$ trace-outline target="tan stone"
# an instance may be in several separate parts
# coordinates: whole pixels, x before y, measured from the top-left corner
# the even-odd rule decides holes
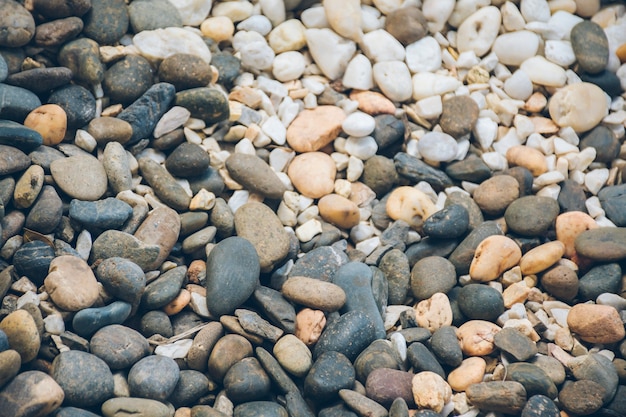
[[[304,308],[296,314],[296,328],[295,335],[308,346],[314,345],[318,340],[326,325],[326,319],[323,311],[319,310],[315,310],[308,308]]]
[[[78,311],[90,307],[95,303],[99,296],[99,286],[94,274],[88,264],[80,258],[70,255],[63,255],[53,259],[50,265],[48,274],[44,281],[45,289],[54,303],[62,309],[69,311]]]
[[[40,192],[43,186],[45,173],[43,168],[38,165],[31,165],[24,173],[16,183],[13,195],[15,205],[19,208],[28,208],[34,203]]]
[[[510,308],[513,304],[525,302],[531,290],[528,286],[525,281],[520,281],[508,286],[503,292],[502,297],[503,295],[504,304],[506,308]]]
[[[586,213],[578,211],[571,211],[560,214],[556,219],[555,223],[556,239],[564,244],[564,256],[571,259],[575,260],[576,254],[574,243],[577,237],[584,231],[594,229],[599,227],[593,218]]]
[[[298,276],[294,276],[286,280],[281,289],[283,296],[290,301],[312,308],[330,312],[339,310],[345,303],[346,299],[346,295],[343,289],[334,283],[328,282],[313,278]]]
[[[414,401],[418,407],[432,410],[438,413],[442,411],[445,404],[449,402],[452,396],[452,392],[451,388],[448,384],[442,377],[435,373],[430,371],[424,371],[415,375],[412,380],[412,390]]]
[[[519,183],[514,177],[507,175],[496,175],[482,182],[474,191],[473,196],[474,200],[483,211],[489,215],[495,216],[503,214],[507,207],[514,201],[519,198]]]
[[[529,118],[532,123],[533,123],[534,127],[534,132],[537,133],[546,135],[555,134],[559,131],[559,126],[552,120],[548,118],[539,116],[534,116]]]
[[[449,300],[446,294],[442,293],[436,293],[428,299],[420,301],[414,308],[417,322],[420,327],[426,328],[432,332],[433,332],[444,326],[452,325],[453,315]]]
[[[287,174],[295,188],[302,194],[311,198],[320,198],[333,192],[336,173],[336,165],[330,156],[322,152],[308,152],[295,157],[288,167]]]
[[[321,217],[326,221],[340,228],[349,229],[357,225],[360,220],[360,212],[358,207],[355,203],[344,197],[337,194],[330,194],[321,198],[318,203],[318,207]]]
[[[361,27],[361,4],[360,0],[345,0],[341,1],[325,0],[323,3],[326,17],[331,27],[335,32],[344,37],[352,40],[356,42],[360,41],[363,34]]]
[[[253,109],[257,108],[261,105],[262,101],[262,95],[258,90],[251,87],[235,87],[229,94],[228,99],[234,101],[240,102]]]
[[[585,342],[606,344],[618,342],[624,339],[625,335],[624,325],[617,310],[613,306],[590,304],[578,304],[571,308],[567,317],[567,324],[571,331],[579,337]]]
[[[568,85],[558,90],[551,98],[549,104],[549,112],[552,119],[559,127],[571,127],[577,132],[583,132],[591,129],[601,122],[604,117],[608,114],[608,105],[606,99],[606,93],[599,87],[594,84],[586,82],[581,82]]]
[[[626,62],[626,43],[622,43],[616,50],[616,52],[615,52],[621,63],[622,63]]]
[[[454,391],[463,392],[472,384],[482,382],[486,371],[486,361],[482,358],[477,356],[467,358],[462,361],[461,365],[450,372],[447,379],[449,385]]]
[[[556,240],[538,246],[530,250],[525,254],[522,257],[519,264],[521,269],[522,274],[527,275],[536,274],[547,269],[556,263],[563,256],[565,248],[562,242]]]
[[[469,274],[472,279],[479,282],[485,282],[494,280],[501,276],[505,271],[517,265],[521,258],[521,250],[515,241],[505,236],[499,235],[492,235],[483,240],[478,246],[476,250],[470,266]]]
[[[526,168],[535,176],[541,175],[549,170],[543,153],[536,149],[521,145],[518,146],[514,146],[508,149],[506,153],[506,158],[510,166],[521,166]]]
[[[468,356],[482,356],[489,355],[495,350],[494,339],[495,334],[502,330],[499,326],[491,322],[480,320],[470,320],[461,325],[457,330],[457,338],[461,344],[461,348],[464,354]]]
[[[302,340],[291,334],[286,334],[277,341],[273,349],[273,354],[281,365],[290,373],[298,377],[304,377],[308,372],[313,364],[311,351]]]
[[[58,144],[63,141],[67,130],[67,116],[65,111],[59,105],[53,104],[46,104],[32,110],[27,116],[23,125],[40,133],[43,138],[43,144],[49,146],[53,146]]]
[[[387,214],[394,220],[402,220],[408,223],[413,229],[421,229],[424,220],[437,211],[436,206],[426,194],[420,190],[416,188],[408,186],[402,186],[393,190],[388,199],[386,205]]]
[[[95,139],[99,146],[104,147],[108,143],[114,141],[123,144],[127,143],[131,138],[133,133],[133,128],[127,121],[114,117],[98,117],[91,120],[88,125],[87,130]]]
[[[19,353],[22,363],[25,363],[35,359],[40,348],[41,339],[34,318],[26,310],[18,309],[6,316],[0,323],[0,329],[6,334],[11,348]]]
[[[206,261],[198,259],[193,261],[188,265],[187,276],[190,284],[200,284],[206,277]]]
[[[287,129],[286,137],[289,144],[296,152],[310,152],[319,150],[334,140],[341,131],[341,125],[346,116],[345,112],[341,108],[328,105],[323,105],[310,110],[304,110],[296,117]]]
[[[217,43],[229,40],[232,38],[235,29],[233,21],[229,18],[225,16],[218,16],[214,17],[211,17],[203,21],[200,26],[200,29],[204,37],[211,38]]]
[[[396,108],[392,101],[380,93],[373,91],[357,90],[353,90],[350,95],[350,99],[358,102],[358,108],[364,112],[371,115],[386,114],[395,114]]]
[[[525,110],[531,113],[538,113],[542,111],[546,107],[548,100],[543,94],[539,92],[534,92],[526,101],[524,107]]]
[[[185,289],[181,289],[177,297],[165,306],[164,305],[163,310],[167,315],[171,316],[176,314],[183,310],[187,306],[191,300],[191,293]]]

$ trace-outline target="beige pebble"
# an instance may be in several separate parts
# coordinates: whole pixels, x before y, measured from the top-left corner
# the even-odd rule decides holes
[[[326,325],[326,319],[323,311],[319,310],[315,310],[308,308],[304,308],[296,314],[296,329],[295,333],[296,337],[304,342],[308,346],[315,344],[319,339]]]
[[[445,293],[436,293],[428,299],[422,300],[414,306],[416,321],[420,327],[426,328],[432,332],[433,332],[444,326],[452,325],[453,315],[449,299]]]
[[[201,210],[208,211],[212,209],[215,205],[216,197],[214,193],[210,192],[203,188],[198,191],[198,192],[191,200],[189,206],[189,210],[194,211]]]
[[[386,209],[388,216],[394,220],[402,220],[406,222],[415,229],[420,229],[424,220],[437,211],[436,206],[424,192],[416,188],[408,186],[401,186],[392,191],[386,203]]]
[[[548,101],[544,94],[539,92],[535,92],[525,101],[524,109],[532,113],[538,113],[542,111],[546,106]]]
[[[495,216],[503,214],[507,207],[515,200],[519,198],[519,182],[513,177],[509,175],[496,175],[482,182],[474,191],[473,196],[474,200],[481,210],[490,215]]]
[[[510,166],[521,166],[526,168],[531,172],[533,176],[538,176],[548,171],[548,167],[543,153],[536,149],[522,145],[514,146],[508,149],[506,153],[506,159]]]
[[[489,355],[495,350],[494,339],[495,334],[502,330],[499,326],[491,322],[480,320],[470,320],[461,325],[457,330],[457,337],[461,344],[461,348],[464,354],[468,356],[482,356]]]
[[[418,407],[432,410],[438,413],[442,411],[446,403],[450,401],[452,394],[451,388],[448,384],[442,377],[435,373],[430,371],[422,371],[415,375],[412,380],[412,390],[414,401]]]
[[[463,392],[472,384],[482,382],[486,371],[486,361],[482,358],[477,356],[467,358],[462,361],[461,365],[450,372],[447,379],[449,385],[454,391]]]
[[[281,365],[286,370],[297,377],[304,377],[308,372],[312,365],[312,355],[310,350],[302,340],[291,334],[286,334],[277,341],[273,349],[273,354]]]
[[[45,173],[43,168],[38,165],[31,165],[24,173],[16,183],[13,195],[15,205],[19,208],[28,208],[34,203],[40,192],[43,186]]]
[[[620,61],[620,63],[622,63],[626,62],[626,43],[622,43],[616,50],[616,52],[615,52]]]
[[[295,276],[287,279],[281,289],[283,296],[290,301],[312,308],[330,312],[339,310],[345,303],[346,299],[346,295],[343,289],[339,286],[333,283],[324,281],[318,279],[300,276]]]
[[[361,27],[361,4],[360,0],[346,0],[340,1],[330,0],[326,0],[322,2],[327,20],[333,30],[340,35],[359,43],[363,34]]]
[[[290,164],[287,171],[287,175],[296,189],[302,194],[307,197],[314,198],[320,198],[333,192],[336,173],[336,166],[333,160],[328,154],[321,152],[308,152],[296,156]]]
[[[545,270],[552,266],[563,256],[565,248],[564,244],[558,240],[556,240],[538,246],[530,250],[521,257],[520,266],[522,274],[527,275],[536,274]]]
[[[175,410],[177,411],[174,413],[174,417],[191,417],[192,415],[192,409],[188,407],[181,407]]]
[[[575,261],[577,256],[574,244],[577,237],[584,231],[594,229],[599,227],[593,218],[586,213],[578,211],[572,211],[563,213],[557,216],[555,223],[556,239],[564,244],[564,256]]]
[[[362,111],[373,116],[380,114],[395,114],[396,108],[392,101],[380,93],[373,91],[355,90],[349,95],[350,99],[358,102],[358,108]]]
[[[108,143],[114,141],[123,144],[127,143],[130,139],[133,133],[133,128],[127,121],[113,117],[99,117],[91,120],[88,125],[87,130],[89,134],[91,134],[99,145],[104,147]]]
[[[197,259],[199,260],[194,260],[189,264],[187,272],[187,276],[190,284],[200,284],[206,277],[206,262],[203,260]]]
[[[558,90],[551,98],[549,104],[549,112],[552,119],[559,127],[571,127],[577,132],[583,132],[591,129],[601,122],[604,117],[608,114],[608,105],[606,99],[606,95],[602,89],[594,84],[583,82],[568,85]]]
[[[97,300],[99,296],[99,285],[92,270],[86,262],[80,258],[70,255],[64,255],[56,257],[50,264],[49,272],[44,281],[44,286],[46,291],[54,303],[62,309],[69,311],[78,311],[92,306]]]
[[[353,202],[346,198],[337,194],[328,194],[319,200],[318,205],[320,216],[326,221],[340,228],[349,229],[357,225],[360,220],[360,214],[358,206]]]
[[[59,105],[53,104],[46,104],[32,110],[27,116],[23,125],[40,133],[43,138],[43,145],[52,146],[59,144],[64,139],[67,128],[67,116],[64,110]]]
[[[234,33],[234,25],[232,20],[225,16],[218,16],[214,17],[211,17],[205,20],[201,23],[200,28],[203,36],[212,39],[218,43],[224,41],[230,40]]]
[[[341,125],[346,116],[345,112],[341,108],[328,105],[322,105],[310,110],[305,110],[299,113],[287,129],[286,139],[290,146],[297,152],[310,152],[319,150],[334,140],[341,131]]]
[[[509,308],[517,303],[524,303],[528,297],[532,289],[527,285],[525,281],[521,281],[510,285],[504,290],[502,295],[503,297],[505,307]]]
[[[483,240],[477,247],[471,263],[469,273],[471,278],[476,281],[481,282],[493,281],[499,277],[507,270],[517,265],[521,258],[521,250],[515,241],[505,236],[499,235],[492,235]]]
[[[588,304],[578,304],[571,308],[567,317],[567,324],[571,331],[580,337],[583,341],[591,343],[600,343],[605,344],[618,342],[624,339],[625,335],[625,330],[619,313],[614,307],[606,305]]]
[[[556,134],[559,130],[559,126],[552,120],[548,118],[540,116],[533,116],[528,119],[533,123],[534,127],[534,132],[541,134]]]
[[[163,311],[169,316],[175,315],[184,309],[188,305],[191,300],[191,293],[185,289],[181,289],[178,295],[169,303],[163,307]]]

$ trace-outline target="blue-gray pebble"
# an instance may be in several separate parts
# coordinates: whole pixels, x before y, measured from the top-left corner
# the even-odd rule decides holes
[[[119,257],[112,257],[102,261],[95,270],[96,278],[101,282],[108,294],[121,300],[133,303],[143,293],[146,283],[146,278],[142,269],[135,263],[125,258]]]
[[[152,399],[160,401],[164,401],[174,392],[180,376],[180,369],[174,360],[168,357],[157,355],[151,355],[140,360],[132,366],[128,374],[128,383],[131,396]]]
[[[92,230],[97,230],[120,229],[123,225],[133,213],[132,207],[128,204],[114,197],[110,197],[105,199],[96,201],[83,201],[75,199],[70,202],[69,213],[69,217],[86,228]]]
[[[142,336],[139,332],[126,326],[115,324],[101,328],[90,338],[90,348],[93,354],[104,360],[111,370],[127,369],[144,357],[150,354],[150,347],[146,338]]]
[[[113,397],[114,383],[113,376],[110,369],[104,361],[93,354],[77,350],[70,350],[61,353],[54,358],[50,374],[64,391],[65,395],[64,404],[68,406],[85,407],[98,406],[108,399]]]
[[[132,308],[131,304],[121,301],[116,301],[104,307],[94,307],[81,310],[75,314],[72,320],[72,327],[77,334],[84,337],[89,337],[104,326],[123,323],[130,315]]]

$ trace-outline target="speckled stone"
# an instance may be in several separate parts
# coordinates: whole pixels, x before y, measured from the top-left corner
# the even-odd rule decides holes
[[[521,383],[524,387],[528,396],[539,395],[543,395],[549,398],[556,398],[558,391],[556,386],[545,371],[537,365],[525,362],[517,362],[508,365],[506,369],[507,373],[506,378],[508,380],[515,381]]]
[[[436,293],[447,293],[450,289],[456,285],[457,278],[454,266],[450,261],[443,257],[437,256],[428,256],[416,262],[411,271],[411,277],[410,284],[413,295],[419,300],[427,299]]]
[[[82,225],[87,229],[94,230],[119,229],[132,214],[132,207],[126,203],[116,198],[109,197],[105,199],[96,201],[82,201],[75,199],[71,201],[69,209],[69,215],[70,219]]]
[[[63,0],[55,0],[51,1],[45,0],[34,0],[33,5],[36,11],[46,17],[51,19],[62,18],[72,16],[83,16],[91,7],[91,0],[74,0],[70,2],[67,2]]]
[[[117,298],[131,303],[135,302],[138,298],[142,294],[146,284],[145,274],[139,266],[130,260],[120,257],[112,257],[102,261],[95,271],[96,276],[109,294]]]
[[[470,97],[462,94],[443,101],[442,108],[442,112],[439,123],[443,131],[456,138],[460,138],[469,134],[472,130],[478,118],[479,108],[476,102]]]
[[[463,314],[467,317],[474,320],[480,320],[495,321],[504,311],[504,301],[501,293],[492,287],[484,284],[468,284],[462,288],[459,293],[458,302],[460,308]]]
[[[381,155],[375,155],[365,161],[361,181],[375,192],[378,197],[381,197],[388,193],[398,181],[398,177],[393,160]]]
[[[54,67],[50,68],[36,68],[9,75],[6,81],[8,84],[24,88],[36,93],[44,93],[67,84],[71,81],[73,73],[69,68],[63,67]]]
[[[578,64],[582,70],[592,74],[597,73],[605,69],[608,63],[609,57],[609,49],[608,40],[603,28],[593,21],[585,20],[575,25],[571,30],[570,37],[573,50]]]
[[[264,399],[270,391],[271,383],[268,376],[257,359],[253,357],[248,357],[241,360],[230,367],[224,378],[224,387],[227,395],[230,400],[237,404]]]
[[[35,24],[33,16],[30,13],[21,3],[11,0],[1,0],[0,7],[4,11],[0,17],[0,46],[5,47],[10,47],[14,48],[23,46],[31,40],[35,33]]]
[[[169,27],[182,27],[183,23],[179,11],[174,5],[168,1],[161,0],[157,1],[147,1],[136,1],[129,4],[128,9],[130,25],[134,33],[138,33],[145,30],[151,30]]]
[[[493,381],[491,382],[483,382],[471,385],[466,391],[468,400],[473,404],[482,410],[486,410],[500,412],[508,414],[515,414],[520,412],[525,405],[527,399],[526,392],[523,385],[514,381]]]
[[[505,212],[504,217],[509,228],[514,232],[524,236],[535,236],[543,234],[554,225],[554,222],[560,211],[557,201],[549,197],[533,196],[526,196],[512,202]]]
[[[176,147],[167,158],[165,164],[168,171],[173,175],[179,177],[190,177],[197,176],[199,172],[203,172],[209,167],[210,159],[208,154],[203,148],[196,144],[189,142],[184,142]]]
[[[93,241],[92,250],[90,256],[90,261],[93,262],[113,257],[124,257],[135,263],[145,271],[158,259],[160,248],[158,245],[144,243],[135,237],[127,233],[115,230],[107,230],[101,234]]]
[[[153,70],[149,62],[144,58],[138,55],[127,55],[109,67],[104,74],[102,85],[105,94],[115,103],[129,104],[135,101],[151,87],[153,82]],[[133,2],[147,4],[146,0],[141,2]]]
[[[208,394],[210,382],[204,374],[195,370],[181,370],[179,374],[179,380],[174,390],[168,399],[176,408],[184,407],[190,407],[197,403],[199,399]]]
[[[521,417],[559,417],[560,413],[558,408],[556,404],[549,398],[543,395],[533,395],[528,398],[528,401],[524,407],[521,413]]]
[[[59,52],[58,58],[59,64],[70,69],[75,79],[93,85],[98,84],[103,80],[105,68],[99,57],[99,45],[96,41],[86,38],[81,38],[69,42],[63,46]]]
[[[463,206],[459,204],[452,204],[447,206],[430,216],[424,221],[423,232],[428,236],[440,239],[451,239],[463,236],[467,231],[470,225],[470,219],[468,210]]]
[[[334,351],[328,351],[318,356],[304,382],[304,390],[305,396],[312,399],[317,402],[326,403],[338,398],[339,389],[352,388],[355,380],[355,371],[349,359],[341,353]]]
[[[580,415],[591,415],[600,409],[603,404],[603,396],[605,392],[604,387],[597,382],[592,380],[581,380],[570,383],[564,386],[559,393],[559,402],[565,410],[573,414]]]
[[[50,21],[37,25],[34,40],[35,44],[46,47],[57,46],[61,45],[75,38],[83,30],[83,20],[75,16],[72,16],[64,18]]]
[[[626,228],[599,228],[582,232],[575,240],[575,249],[578,254],[597,261],[617,261],[626,258]]]
[[[96,115],[96,100],[92,93],[84,87],[78,85],[70,84],[56,89],[48,98],[48,104],[57,104],[64,110],[67,116],[67,120],[68,128],[72,129],[81,128],[88,124]]]
[[[409,6],[408,7],[398,8],[387,14],[387,18],[385,22],[385,29],[395,38],[405,46],[413,43],[424,37],[428,32],[428,28],[427,21],[422,12],[417,6]]]
[[[229,53],[216,53],[212,55],[211,64],[217,68],[219,75],[217,82],[222,85],[228,87],[232,85],[234,81],[240,73],[241,69],[241,61],[235,56]]]
[[[175,105],[187,108],[191,113],[191,117],[202,119],[209,125],[214,124],[229,118],[230,112],[227,97],[220,91],[214,88],[206,87],[195,88],[176,92]]]
[[[595,300],[601,293],[607,293],[618,294],[621,288],[622,270],[618,263],[609,263],[595,266],[588,270],[585,274],[581,276],[578,282],[578,294],[582,301]]]
[[[7,384],[0,393],[0,407],[7,416],[17,416],[24,417],[48,415],[58,409],[65,399],[65,395],[63,390],[53,378],[44,372],[36,370],[30,370],[22,373],[18,375]],[[31,411],[36,410],[36,414]]]
[[[139,160],[139,168],[144,178],[153,189],[158,197],[171,208],[180,211],[186,211],[189,207],[191,200],[191,196],[186,191],[164,167],[151,159],[147,158],[143,158]]]
[[[373,341],[377,339],[377,330],[369,315],[357,310],[346,313],[337,319],[328,324],[315,346],[313,353],[314,358],[318,358],[322,353],[330,351],[335,351],[344,354],[348,359],[353,360],[357,357],[360,352]]]
[[[208,360],[208,375],[218,381],[222,381],[230,367],[244,358],[252,356],[253,352],[252,345],[247,339],[242,336],[234,334],[228,334],[218,340],[212,350]]]
[[[23,244],[14,254],[13,261],[16,272],[21,275],[26,276],[37,285],[41,285],[48,273],[50,264],[55,257],[54,249],[47,244],[41,241],[31,241]]]
[[[102,45],[113,45],[127,32],[129,25],[129,16],[126,3],[122,0],[104,0],[102,1],[92,2],[92,6],[85,18],[84,34],[93,39]]]
[[[209,64],[201,58],[195,55],[179,53],[170,56],[164,59],[159,66],[158,75],[160,80],[174,85],[177,91],[207,86],[212,81],[213,73]],[[212,61],[216,60],[214,55]]]
[[[400,369],[400,362],[401,360],[389,342],[380,339],[374,341],[361,352],[355,360],[354,364],[357,380],[365,384],[370,373],[379,368],[388,369]]]

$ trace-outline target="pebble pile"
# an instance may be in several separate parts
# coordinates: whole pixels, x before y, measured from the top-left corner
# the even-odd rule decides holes
[[[520,416],[525,417],[626,416],[626,284],[622,271],[626,264],[626,128],[626,5],[598,0],[324,0],[322,4],[307,0],[0,0],[0,416],[23,417],[297,417]]]

